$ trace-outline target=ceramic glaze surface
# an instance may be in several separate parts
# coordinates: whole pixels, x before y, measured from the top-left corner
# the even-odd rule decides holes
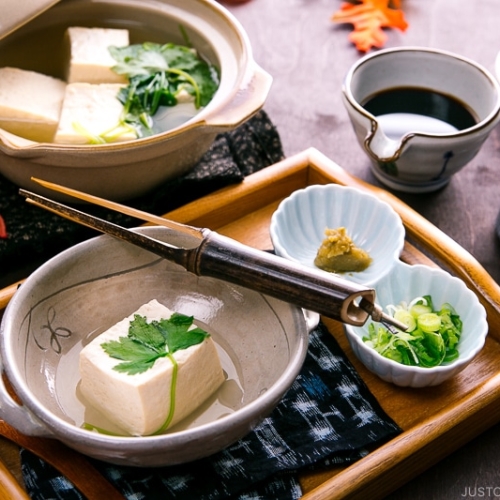
[[[467,164],[477,153],[488,136],[500,120],[500,86],[494,77],[484,68],[472,60],[441,50],[416,47],[405,47],[381,50],[363,57],[351,67],[345,78],[342,91],[342,97],[359,143],[371,160],[373,173],[379,181],[396,190],[415,193],[435,191],[446,185],[454,174]],[[404,120],[390,120],[391,114],[375,116],[363,106],[376,95],[394,89],[405,89],[409,88],[448,96],[465,108],[473,117],[477,123],[464,129],[445,128],[442,121],[437,128],[428,118],[432,116],[423,111],[407,114],[403,108]],[[418,119],[411,124],[412,115]]]
[[[317,269],[313,261],[324,238],[324,232],[327,227],[333,229],[344,226],[356,246],[366,251],[373,260],[365,271],[341,274],[344,279],[370,286],[391,270],[398,260],[404,245],[404,228],[400,218],[391,207],[371,194],[364,193],[354,188],[331,184],[332,185],[315,185],[296,191],[282,202],[272,216],[270,228],[271,237],[276,253],[281,256]]]

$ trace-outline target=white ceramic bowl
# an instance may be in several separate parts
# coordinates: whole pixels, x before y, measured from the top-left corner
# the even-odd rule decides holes
[[[489,71],[477,62],[450,52],[428,47],[393,47],[374,52],[357,60],[347,73],[343,83],[342,96],[358,142],[370,159],[372,171],[379,181],[393,189],[405,192],[418,193],[430,192],[445,187],[453,176],[475,157],[485,141],[500,121],[500,85]],[[390,100],[391,109],[386,102],[374,115],[366,109],[367,103],[375,97],[397,89],[417,89],[423,93],[399,99],[393,96]],[[471,115],[468,120],[455,120],[451,108],[457,108]],[[438,98],[439,94],[451,99],[445,104]],[[428,96],[421,100],[422,94]]]
[[[215,453],[245,435],[271,411],[298,375],[307,351],[309,331],[316,325],[313,316],[307,317],[303,310],[286,303],[216,279],[198,277],[171,263],[141,249],[108,236],[100,236],[69,249],[50,260],[31,275],[18,290],[5,311],[0,332],[2,365],[23,406],[19,405],[11,399],[4,385],[0,382],[0,417],[25,434],[55,438],[83,453],[104,461],[133,466],[162,466],[191,461]],[[143,437],[123,437],[100,434],[81,429],[87,409],[77,395],[79,376],[77,366],[79,353],[85,343],[154,298],[174,311],[193,316],[198,324],[210,333],[218,346],[222,364],[229,377],[219,393],[222,409],[214,403],[200,414],[187,419],[166,434]],[[166,228],[149,227],[137,230],[157,238],[180,244]]]
[[[386,203],[372,195],[351,187],[346,187],[334,184],[313,185],[295,192],[282,201],[272,216],[270,227],[271,240],[278,255],[316,269],[314,261],[317,252],[324,238],[325,228],[346,227],[347,233],[356,245],[369,253],[373,260],[367,269],[361,272],[341,274],[348,280],[370,286],[391,270],[398,260],[404,245],[404,227],[398,214]]]
[[[129,28],[131,44],[146,41],[161,43],[171,42],[185,44],[179,25],[184,27],[192,44],[206,58],[220,69],[221,77],[219,89],[209,104],[191,119],[178,127],[154,136],[117,144],[85,145],[66,145],[32,142],[14,135],[0,129],[0,173],[19,186],[48,196],[49,192],[29,180],[33,176],[68,186],[106,198],[118,200],[129,199],[146,193],[163,182],[188,172],[209,148],[218,133],[233,129],[251,117],[264,105],[273,79],[255,63],[248,37],[239,22],[215,0],[63,0],[0,41],[0,66],[14,66],[64,78],[65,60],[61,43],[65,29],[70,26],[83,26]],[[51,192],[50,197],[66,198]]]
[[[384,308],[391,304],[395,305],[403,301],[409,302],[415,298],[424,295],[431,295],[434,305],[438,307],[447,302],[453,306],[463,322],[463,330],[458,346],[459,358],[451,363],[429,368],[414,366],[407,366],[386,358],[379,354],[361,339],[367,334],[369,321],[362,327],[343,326],[351,347],[356,355],[367,368],[384,380],[400,386],[421,387],[438,385],[462,371],[480,351],[483,347],[488,330],[485,310],[474,293],[459,279],[440,269],[419,265],[410,266],[399,262],[390,273],[376,284],[377,302]]]

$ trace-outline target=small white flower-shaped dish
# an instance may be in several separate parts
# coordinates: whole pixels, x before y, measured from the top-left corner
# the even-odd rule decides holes
[[[419,296],[430,295],[436,308],[447,302],[453,306],[463,323],[463,329],[458,346],[459,358],[449,363],[430,368],[404,365],[384,357],[362,340],[363,336],[367,336],[369,321],[362,327],[344,326],[345,333],[355,354],[368,369],[384,380],[403,387],[417,387],[435,386],[454,376],[465,368],[483,347],[488,330],[485,310],[474,293],[459,279],[440,269],[421,265],[410,266],[401,262],[375,286],[377,297],[377,303],[386,310],[387,305],[396,305],[403,301],[408,303]]]
[[[339,276],[351,281],[370,286],[390,271],[398,260],[404,245],[405,231],[399,215],[386,203],[380,200],[375,196],[352,187],[347,187],[334,184],[312,185],[304,189],[298,190],[282,201],[272,216],[270,227],[270,235],[276,254],[309,267],[317,268],[313,262],[325,236],[325,229],[343,227],[356,246],[368,252],[373,261],[363,272],[344,273]]]

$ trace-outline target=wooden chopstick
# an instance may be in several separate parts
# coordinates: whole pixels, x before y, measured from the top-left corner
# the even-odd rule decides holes
[[[194,227],[179,223],[127,206],[70,188],[54,183],[33,177],[30,179],[46,188],[87,202],[93,204],[119,212],[156,225],[160,225],[172,229],[197,237],[199,239],[203,239],[200,229]]]
[[[65,218],[101,232],[116,237],[152,252],[162,257],[182,265],[185,252],[185,248],[176,246],[150,237],[146,235],[123,227],[108,221],[81,211],[74,208],[26,190],[20,188],[19,193],[25,197],[27,202],[31,204],[42,208]],[[187,248],[197,248],[200,243],[198,236],[195,241],[183,242]],[[182,231],[184,226],[180,225]],[[191,237],[193,233],[188,233]]]

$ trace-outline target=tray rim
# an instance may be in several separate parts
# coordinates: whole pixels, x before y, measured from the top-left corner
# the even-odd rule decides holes
[[[343,185],[349,185],[373,193],[391,205],[402,218],[407,234],[439,261],[444,263],[476,293],[486,309],[490,328],[489,335],[500,343],[500,288],[473,256],[431,223],[390,193],[353,176],[315,148],[310,148],[245,178],[240,184],[228,186],[168,213],[164,217],[197,226],[199,221],[212,223],[206,226],[214,229],[221,215],[230,208],[233,219],[251,212],[251,206],[256,208],[262,203],[257,195],[268,189],[270,181],[282,180],[282,184],[273,186],[275,199],[290,192],[290,184],[304,187],[309,184],[331,182]],[[500,395],[500,371],[486,383],[478,386],[464,401],[438,412],[372,451],[365,457],[340,471],[334,470],[323,480],[304,494],[302,499],[311,500],[342,498],[366,498],[367,493],[372,498],[381,498],[414,477],[500,420],[500,405],[496,404]],[[0,290],[0,310],[5,308],[23,280]],[[441,441],[446,441],[446,445],[436,446]]]
[[[488,383],[480,386],[464,401],[450,408],[446,408],[379,447],[360,460],[333,475],[303,495],[304,500],[328,500],[338,498],[355,498],[364,499],[368,493],[371,498],[382,498],[445,457],[491,426],[500,421],[500,410],[497,403],[500,396],[500,370]],[[166,216],[180,222],[195,223],[197,214],[204,220],[215,220],[224,206],[236,203],[245,195],[257,193],[266,186],[271,178],[275,181],[302,175],[305,185],[327,181],[355,187],[372,193],[391,205],[402,218],[407,236],[430,253],[437,261],[463,280],[477,295],[486,310],[490,329],[488,335],[500,343],[500,287],[472,255],[451,238],[391,193],[351,175],[329,158],[314,148],[309,148],[245,179],[242,184],[235,187],[230,186],[171,212]],[[447,441],[446,445],[430,451],[440,441]]]
[[[387,203],[401,216],[406,232],[406,236],[432,255],[441,265],[445,265],[452,272],[460,278],[474,291],[485,308],[490,322],[496,327],[493,331],[496,339],[500,342],[500,287],[471,253],[425,218],[394,195],[384,189],[371,184],[350,174],[339,165],[315,148],[311,147],[247,177],[239,185],[226,187],[165,214],[165,217],[184,223],[196,225],[199,219],[215,221],[225,206],[233,203],[238,204],[244,196],[248,198],[264,188],[271,178],[289,178],[295,174],[306,176],[314,181],[314,177],[326,179],[337,184],[351,186],[371,193]],[[282,191],[287,191],[285,183]]]

